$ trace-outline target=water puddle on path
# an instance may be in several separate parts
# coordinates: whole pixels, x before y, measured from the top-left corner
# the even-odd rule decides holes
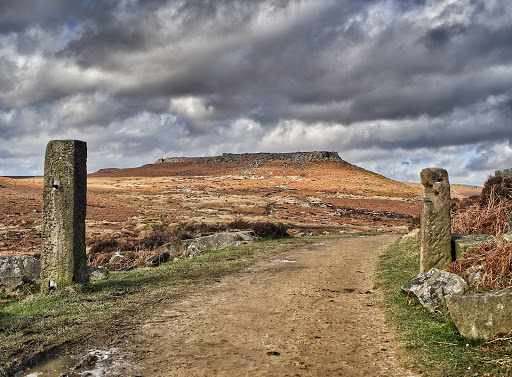
[[[69,357],[60,357],[36,366],[16,375],[16,377],[78,377],[82,376],[95,377],[102,377],[111,375],[111,372],[117,368],[122,363],[119,361],[112,360],[112,356],[118,351],[114,348],[107,350],[90,350],[83,358]]]

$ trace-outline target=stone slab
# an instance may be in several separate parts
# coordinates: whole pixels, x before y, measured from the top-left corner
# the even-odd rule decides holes
[[[451,233],[452,253],[455,260],[460,259],[466,254],[471,252],[475,250],[479,244],[483,242],[489,238],[489,235],[480,234],[466,235],[468,234]]]
[[[463,337],[477,339],[490,339],[498,332],[510,333],[512,330],[512,288],[508,288],[504,290],[478,294],[464,295],[452,295],[446,298],[447,305],[452,319]]]

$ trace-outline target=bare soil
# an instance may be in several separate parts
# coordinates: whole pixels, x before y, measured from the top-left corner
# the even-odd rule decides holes
[[[124,351],[131,356],[129,370],[121,371],[123,376],[412,376],[398,365],[399,357],[392,342],[393,336],[385,323],[382,309],[377,304],[383,293],[374,286],[376,265],[379,255],[395,240],[397,236],[374,236],[332,239],[288,252],[224,278],[216,284],[163,308],[155,308],[155,314],[125,340]]]

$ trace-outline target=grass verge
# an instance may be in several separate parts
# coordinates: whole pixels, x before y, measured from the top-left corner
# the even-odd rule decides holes
[[[382,257],[378,267],[378,285],[385,289],[383,304],[386,310],[388,320],[398,331],[397,339],[402,348],[407,367],[420,372],[426,376],[512,376],[512,345],[509,338],[504,340],[496,340],[489,342],[467,340],[461,337],[451,319],[447,309],[432,314],[425,310],[415,297],[409,297],[399,288],[418,274],[419,258],[419,243],[418,238],[398,240]]]
[[[316,241],[320,237],[288,238],[276,240],[267,240],[217,251],[204,252],[195,258],[166,263],[156,268],[144,268],[127,272],[112,272],[108,280],[84,285],[75,285],[49,295],[32,294],[19,301],[12,302],[0,309],[0,376],[10,376],[14,368],[20,365],[29,366],[59,353],[78,352],[98,345],[111,344],[118,337],[134,328],[137,324],[164,304],[176,300],[195,289],[217,280],[222,276],[238,270],[264,258]]]

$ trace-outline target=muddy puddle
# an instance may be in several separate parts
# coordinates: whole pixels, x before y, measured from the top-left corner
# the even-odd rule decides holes
[[[78,377],[82,376],[95,377],[102,377],[118,375],[117,372],[121,366],[126,367],[127,363],[119,357],[118,350],[114,348],[107,350],[101,350],[97,349],[91,350],[84,356],[80,357],[64,357],[56,358],[50,361],[40,364],[21,373],[16,375],[16,377]]]

